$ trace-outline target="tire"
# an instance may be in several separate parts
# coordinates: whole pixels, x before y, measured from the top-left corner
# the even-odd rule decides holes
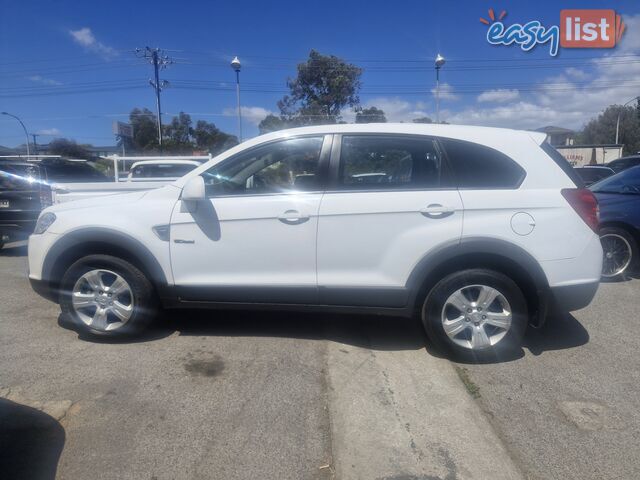
[[[604,255],[602,277],[608,279],[614,279],[623,278],[634,268],[637,263],[638,257],[638,248],[637,243],[633,236],[626,230],[616,227],[603,227],[599,233]]]
[[[153,285],[137,267],[122,259],[106,255],[90,255],[80,259],[70,266],[63,276],[59,301],[63,315],[67,315],[79,332],[95,336],[108,337],[129,336],[138,334],[144,330],[157,314],[158,304]]]
[[[516,283],[502,273],[485,269],[469,269],[450,274],[437,283],[429,293],[424,301],[421,318],[429,339],[444,352],[448,352],[457,358],[474,361],[493,360],[505,358],[511,353],[519,352],[528,322],[527,304],[522,292]]]

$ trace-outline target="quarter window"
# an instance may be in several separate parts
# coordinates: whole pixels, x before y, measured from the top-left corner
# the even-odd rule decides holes
[[[312,191],[320,188],[319,173],[320,154],[324,137],[302,137],[271,143],[239,154],[231,159],[213,167],[202,174],[208,195],[243,195],[292,192],[297,191]]]
[[[497,150],[471,142],[448,139],[441,139],[444,148],[459,188],[476,189],[486,189],[517,188],[525,177],[525,170],[510,158]]]
[[[367,189],[439,188],[447,184],[446,177],[439,154],[433,139],[404,136],[381,136],[369,135],[349,136],[342,136],[339,176],[339,187],[345,189]]]

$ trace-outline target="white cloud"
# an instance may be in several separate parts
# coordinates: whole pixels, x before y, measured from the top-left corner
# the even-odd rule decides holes
[[[569,67],[565,69],[565,75],[570,78],[576,80],[585,80],[589,78],[589,75],[583,70],[573,67]]]
[[[42,129],[37,132],[37,135],[55,136],[59,136],[63,133],[58,129],[56,128],[50,128],[48,129]]]
[[[439,95],[441,100],[458,100],[459,96],[454,93],[454,89],[450,84],[446,83],[440,83],[440,91]],[[431,92],[435,98],[437,91],[438,90],[434,87]]]
[[[246,120],[253,124],[258,125],[267,115],[275,113],[262,107],[250,106],[241,106],[241,112],[243,121]],[[237,108],[224,108],[223,114],[227,116],[237,116]]]
[[[485,102],[500,103],[512,101],[519,97],[519,91],[516,89],[494,89],[483,92],[477,97],[477,101],[482,103]]]
[[[51,86],[58,86],[63,85],[63,83],[53,79],[43,77],[39,75],[35,75],[27,77],[27,79],[33,82]]]
[[[113,48],[104,44],[97,40],[90,28],[86,27],[77,30],[70,30],[68,32],[76,43],[80,45],[88,51],[96,53],[100,55],[107,60],[112,58],[118,56],[118,52]]]
[[[454,113],[447,111],[441,112],[441,118],[451,123],[470,124],[530,129],[551,125],[579,129],[592,118],[596,116],[608,106],[614,104],[622,104],[638,95],[638,79],[640,75],[640,59],[636,56],[623,57],[626,55],[636,55],[640,50],[640,15],[624,17],[626,31],[619,45],[580,68],[571,67],[561,70],[560,75],[551,75],[531,88],[526,93],[520,90],[518,98],[498,105],[487,104],[469,107]]]

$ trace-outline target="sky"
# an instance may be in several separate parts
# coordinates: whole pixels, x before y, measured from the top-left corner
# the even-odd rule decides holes
[[[126,120],[133,107],[155,109],[151,64],[136,56],[135,48],[160,47],[173,61],[160,75],[169,85],[162,93],[163,123],[182,110],[195,120],[204,119],[233,134],[237,134],[235,75],[229,64],[235,54],[241,59],[241,100],[245,138],[258,135],[257,123],[269,112],[277,112],[276,102],[286,93],[286,78],[295,76],[296,64],[304,61],[311,49],[340,57],[363,68],[361,104],[384,109],[389,121],[407,121],[424,116],[435,118],[435,80],[434,59],[439,52],[447,59],[441,70],[440,119],[452,123],[531,129],[549,125],[578,129],[610,104],[622,104],[640,94],[640,4],[635,0],[606,1],[540,0],[535,2],[466,0],[376,1],[351,0],[314,2],[292,1],[130,1],[0,0],[0,109],[21,117],[30,133],[36,133],[40,144],[60,136],[95,145],[115,145],[112,122]],[[505,25],[538,20],[545,26],[558,25],[561,9],[615,9],[624,19],[626,30],[620,43],[613,49],[561,49],[557,57],[550,57],[548,45],[539,45],[526,53],[516,45],[496,46],[486,42],[487,27],[479,18],[489,19],[489,7],[497,13],[506,10]],[[13,146],[24,143],[24,133],[16,120],[0,114],[0,145]],[[355,114],[345,109],[343,119],[352,122]]]

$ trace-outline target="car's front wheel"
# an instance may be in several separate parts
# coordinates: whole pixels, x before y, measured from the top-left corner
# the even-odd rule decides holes
[[[422,310],[422,320],[430,340],[442,349],[462,358],[480,360],[487,358],[499,358],[520,348],[528,319],[526,301],[518,285],[504,274],[495,271],[483,269],[470,269],[449,274],[437,284],[426,297]]]
[[[106,255],[90,255],[80,259],[70,266],[64,275],[61,283],[60,304],[63,313],[68,315],[79,331],[99,336],[115,336],[136,334],[145,328],[155,315],[157,310],[157,302],[152,284],[137,267],[122,259]]]

